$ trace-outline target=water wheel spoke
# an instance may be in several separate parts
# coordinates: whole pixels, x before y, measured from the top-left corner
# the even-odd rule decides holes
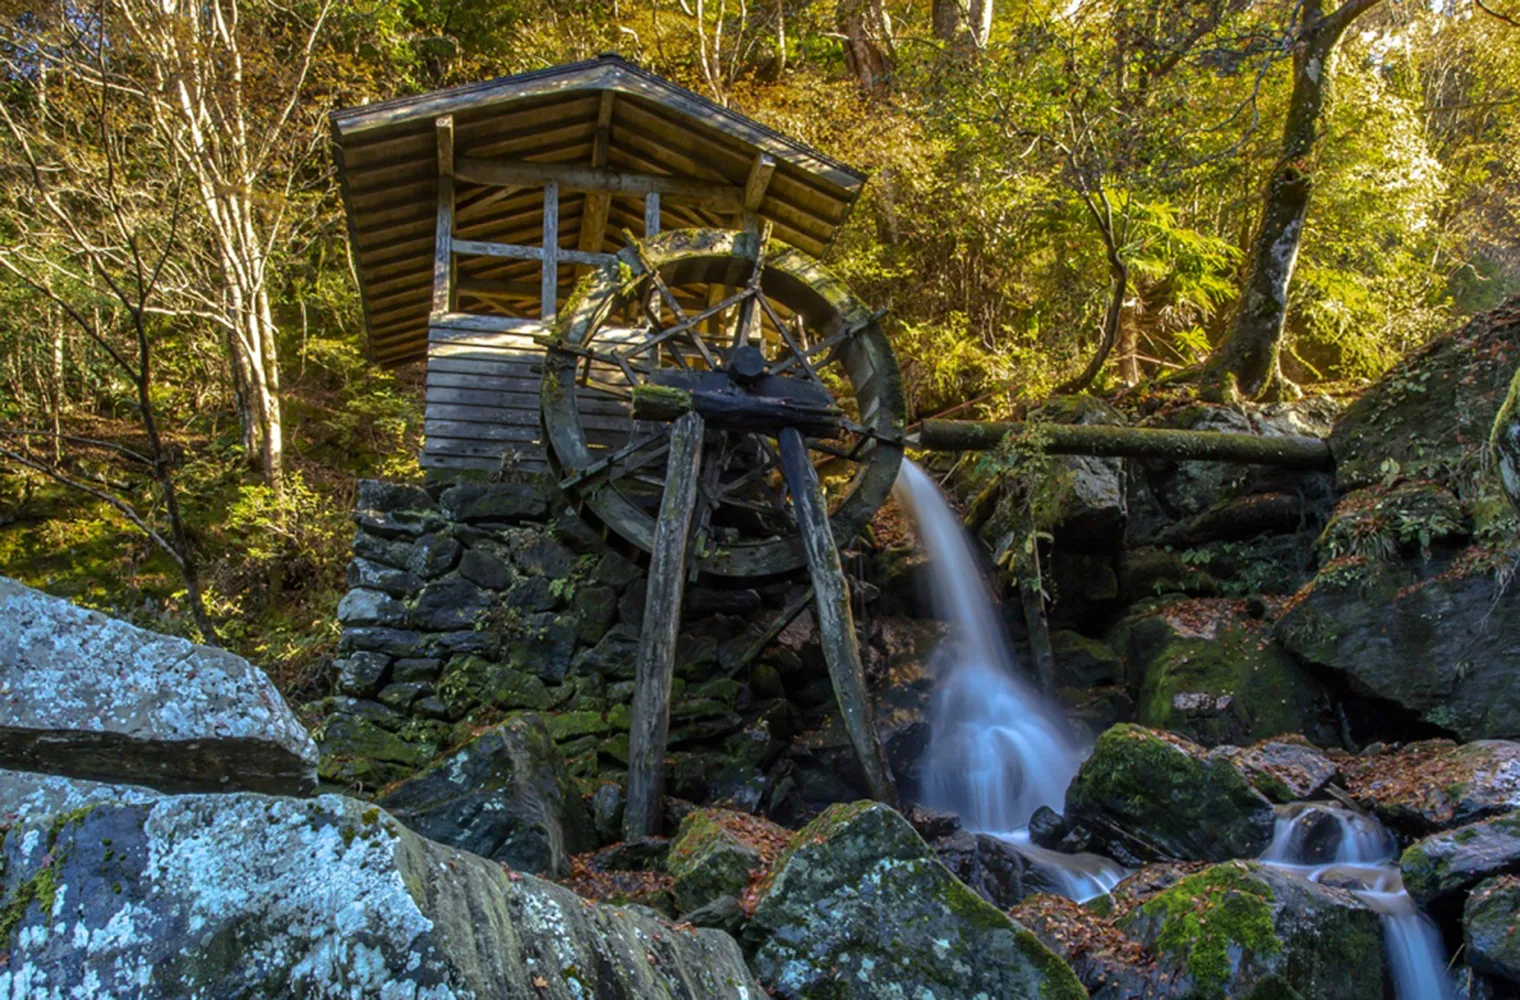
[[[669,426],[661,425],[657,429],[625,444],[611,454],[597,460],[575,475],[562,480],[559,485],[562,490],[569,490],[605,473],[616,464],[625,460],[653,444],[661,444],[655,456],[662,455],[668,449]]]
[[[748,289],[744,289],[716,304],[671,326],[662,329],[652,337],[628,352],[630,357],[643,352],[673,337],[690,332],[697,325],[737,305],[754,292]],[[700,335],[691,339],[701,342]]]
[[[798,342],[786,324],[779,316],[764,296],[758,296],[760,303],[776,328],[788,348],[792,352],[791,356],[802,368],[807,377],[815,383],[822,385],[823,381],[817,371],[809,361],[806,351]]]
[[[859,463],[864,460],[859,457],[859,453],[869,438],[863,438],[856,442],[855,447],[847,450],[814,438],[808,438],[806,443],[809,450],[819,452],[839,459]]]

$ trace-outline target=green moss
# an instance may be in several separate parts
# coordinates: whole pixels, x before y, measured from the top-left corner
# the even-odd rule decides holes
[[[1202,997],[1222,997],[1232,969],[1231,952],[1237,949],[1247,954],[1271,955],[1284,947],[1273,924],[1273,892],[1271,887],[1252,877],[1249,864],[1232,861],[1183,879],[1140,907],[1143,914],[1163,920],[1156,944],[1160,951],[1180,958]]]

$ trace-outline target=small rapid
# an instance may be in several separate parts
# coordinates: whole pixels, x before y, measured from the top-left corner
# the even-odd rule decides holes
[[[924,757],[921,798],[925,805],[957,813],[966,827],[1007,841],[1063,893],[1081,901],[1110,891],[1126,873],[1122,867],[1098,855],[1064,854],[1032,844],[1026,827],[1041,805],[1061,812],[1066,790],[1086,755],[1074,739],[1058,709],[1037,693],[1018,672],[990,591],[960,521],[931,477],[915,463],[904,460],[896,487],[897,500],[912,513],[927,554],[937,614],[950,623],[955,656],[942,657],[930,714],[930,744]]]
[[[1385,948],[1398,1000],[1454,1000],[1454,985],[1447,974],[1444,944],[1434,924],[1424,916],[1404,889],[1396,862],[1397,846],[1393,836],[1377,820],[1331,804],[1297,803],[1279,808],[1272,841],[1261,857],[1261,861],[1299,873],[1314,881],[1347,889],[1380,915]]]

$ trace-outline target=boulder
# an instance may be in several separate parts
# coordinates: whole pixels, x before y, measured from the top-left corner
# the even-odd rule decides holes
[[[1329,441],[1336,460],[1336,484],[1343,491],[1380,482],[1387,474],[1387,463],[1396,463],[1403,474],[1439,479],[1463,494],[1461,477],[1481,468],[1490,432],[1520,358],[1520,311],[1514,301],[1473,319],[1455,332],[1436,338],[1389,370],[1376,384],[1350,405],[1336,422]]]
[[[330,795],[304,800],[238,793],[166,797],[140,804],[102,804],[75,814],[30,819],[5,839],[1,944],[10,954],[0,973],[0,994],[17,997],[126,996],[155,1000],[273,995],[300,1000],[370,997],[459,1000],[469,997],[540,997],[558,1000],[642,1000],[649,997],[755,998],[761,995],[733,940],[720,932],[676,928],[642,911],[597,906],[539,878],[505,871],[494,862],[420,838],[375,806]]]
[[[1132,1000],[1136,998],[1162,998],[1174,996],[1168,978],[1139,943],[1128,937],[1108,919],[1067,897],[1039,893],[1026,899],[1009,914],[1033,932],[1048,947],[1069,964],[1093,1000]]]
[[[1422,836],[1431,832],[1520,809],[1520,742],[1489,740],[1459,746],[1444,740],[1430,740],[1339,759],[1346,790],[1363,806],[1376,814],[1386,825],[1412,836]]]
[[[1079,1000],[1087,995],[1071,970],[1033,935],[955,879],[901,815],[876,802],[833,805],[795,835],[758,892],[758,902],[744,934],[754,948],[753,968],[776,996],[796,1000],[907,997],[993,997],[1026,1000]]]
[[[1264,741],[1243,749],[1228,747],[1217,748],[1215,753],[1231,760],[1253,786],[1273,801],[1282,804],[1318,797],[1329,783],[1339,776],[1339,766],[1326,753],[1300,737],[1290,736]]]
[[[684,817],[671,845],[667,869],[674,880],[672,890],[679,913],[695,910],[724,896],[743,896],[752,873],[764,867],[766,852],[774,858],[776,850],[764,851],[765,845],[746,835],[746,827],[760,826],[772,844],[786,839],[790,832],[758,818],[723,809],[698,809]]]
[[[1520,811],[1450,829],[1425,838],[1409,846],[1399,859],[1404,887],[1417,902],[1424,906],[1453,893],[1468,889],[1480,881],[1501,874],[1520,873]]]
[[[0,578],[0,766],[62,774],[92,780],[141,784],[168,791],[223,791],[239,789],[302,794],[315,790],[318,750],[264,672],[232,653],[142,629]]]
[[[962,883],[1001,910],[1006,910],[1020,902],[1038,879],[1032,876],[1029,863],[1007,842],[995,836],[961,829],[933,841],[932,846],[937,857]]]
[[[379,802],[401,822],[425,837],[504,863],[513,869],[559,877],[569,874],[570,855],[594,848],[597,841],[589,818],[543,721],[535,715],[520,715],[484,733],[419,774],[388,790]]]
[[[1104,732],[1067,791],[1066,805],[1067,824],[1088,838],[1087,845],[1130,865],[1156,859],[1224,860],[1258,855],[1270,840],[1276,819],[1271,805],[1226,757],[1208,754],[1203,748],[1183,738],[1123,723]]]
[[[392,662],[391,657],[380,653],[355,651],[337,662],[337,687],[340,692],[362,698],[372,695],[378,690]]]
[[[357,484],[356,509],[380,513],[387,513],[404,511],[429,512],[437,510],[437,503],[423,487],[409,484],[390,483],[378,480],[360,479]]]
[[[318,773],[325,782],[346,787],[360,786],[372,790],[408,776],[433,759],[438,750],[442,734],[430,724],[419,721],[409,721],[398,712],[377,702],[350,698],[336,698],[325,704],[331,712],[315,733],[322,752]]]
[[[1145,726],[1173,731],[1208,746],[1241,745],[1285,733],[1303,733],[1322,743],[1338,737],[1328,696],[1307,670],[1273,640],[1264,621],[1251,615],[1246,601],[1202,598],[1175,601],[1151,607],[1120,622],[1109,639],[1124,656],[1133,685],[1138,691],[1135,720]]]
[[[383,592],[362,587],[357,587],[348,591],[338,604],[337,615],[339,622],[345,625],[364,625],[403,626],[407,623],[409,615],[408,609],[402,601]]]
[[[1520,983],[1520,918],[1520,877],[1505,876],[1484,881],[1468,897],[1463,912],[1463,935],[1468,951],[1468,962],[1477,971],[1504,978],[1513,983]]]
[[[1120,928],[1154,957],[1175,996],[1200,998],[1293,997],[1305,1000],[1381,1000],[1392,987],[1385,980],[1379,915],[1347,890],[1319,884],[1297,874],[1257,862],[1232,861],[1186,876],[1137,906],[1116,922]]]
[[[377,590],[394,597],[407,597],[421,588],[423,584],[421,578],[407,570],[395,568],[361,556],[356,556],[349,564],[346,580],[349,587]]]
[[[471,628],[492,607],[494,600],[492,593],[457,575],[451,575],[428,583],[419,596],[412,610],[412,619],[415,626],[421,629],[439,631]]]
[[[1285,647],[1305,661],[1343,680],[1356,692],[1392,702],[1464,740],[1520,736],[1520,686],[1513,684],[1512,665],[1520,656],[1520,603],[1501,599],[1504,585],[1495,572],[1501,561],[1485,550],[1471,548],[1445,560],[1388,562],[1353,553],[1327,563],[1276,624],[1275,634]]]

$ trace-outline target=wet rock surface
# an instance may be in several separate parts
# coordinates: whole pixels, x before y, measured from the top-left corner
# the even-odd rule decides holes
[[[1399,858],[1404,887],[1423,906],[1451,894],[1466,889],[1491,876],[1520,872],[1520,813],[1509,814],[1450,829],[1411,844]]]
[[[58,818],[38,817],[11,831],[3,847],[9,961],[0,971],[0,991],[9,996],[130,995],[146,999],[260,995],[275,983],[284,998],[399,996],[446,1000],[488,996],[581,998],[754,997],[761,995],[733,940],[720,932],[677,928],[643,912],[590,905],[565,889],[418,837],[375,806],[327,795],[305,801],[242,793],[169,797],[134,805],[106,804]]]
[[[987,996],[1076,1000],[1086,994],[1070,969],[1034,936],[955,879],[902,816],[883,805],[865,802],[831,807],[796,835],[763,884],[744,937],[755,950],[753,966],[761,979],[774,987],[775,995],[788,998],[874,998],[888,995]]]
[[[489,730],[419,774],[388,790],[378,801],[399,821],[427,838],[500,862],[514,869],[554,877],[569,874],[569,857],[595,845],[593,826],[542,718],[523,714]]]
[[[1487,880],[1477,886],[1468,898],[1463,911],[1464,941],[1469,952],[1469,963],[1477,971],[1501,977],[1511,984],[1520,984],[1520,930],[1520,879],[1512,875]]]
[[[1520,743],[1492,740],[1460,745],[1444,740],[1430,740],[1339,759],[1347,791],[1391,828],[1415,836],[1520,809]]]
[[[303,795],[315,789],[317,749],[267,676],[245,660],[226,651],[143,630],[0,577],[0,766],[55,773],[97,781],[137,783],[169,791],[222,791],[240,789]]]

